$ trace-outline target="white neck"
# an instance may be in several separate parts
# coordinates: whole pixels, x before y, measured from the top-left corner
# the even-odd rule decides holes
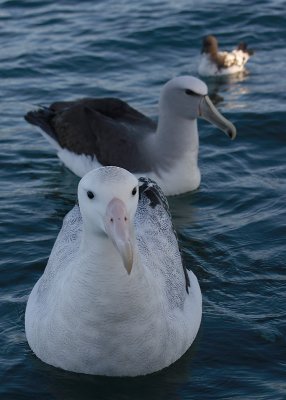
[[[197,120],[189,120],[172,113],[167,108],[167,112],[161,111],[156,134],[149,138],[149,142],[146,142],[152,165],[152,173],[148,175],[157,182],[166,195],[175,195],[196,189],[200,183],[200,172],[198,166],[199,139],[197,125]]]
[[[86,308],[91,309],[95,306],[97,318],[99,314],[126,313],[127,318],[135,318],[139,311],[149,315],[154,304],[151,300],[146,302],[146,297],[149,298],[148,294],[157,292],[154,287],[154,283],[150,276],[148,269],[142,265],[138,249],[135,241],[133,249],[133,254],[134,260],[132,270],[130,275],[128,275],[118,251],[108,237],[104,235],[93,235],[89,234],[83,230],[82,239],[78,256],[79,263],[75,260],[70,276],[70,280],[67,284],[67,292],[71,301],[77,303],[79,298],[82,308],[86,303]],[[88,318],[93,318],[90,314]]]
[[[197,166],[197,162],[199,143],[199,139],[196,119],[191,120],[179,115],[177,111],[178,106],[169,102],[169,97],[162,93],[159,104],[159,119],[156,133],[154,135],[148,136],[146,144],[151,157],[152,169],[156,171],[156,164],[160,167],[168,166],[171,167],[179,160],[184,160],[185,164]]]
[[[123,264],[123,262],[119,253],[112,242],[105,233],[96,232],[96,234],[92,234],[83,228],[82,238],[79,253],[80,260],[85,260],[88,267],[85,266],[79,270],[80,275],[85,272],[85,268],[88,268],[88,275],[90,276],[94,274],[97,278],[102,276],[102,280],[105,276],[107,280],[110,280],[110,276],[114,275],[118,278],[125,280],[128,276]],[[137,247],[135,247],[135,252],[137,255]]]
[[[162,111],[159,116],[159,120],[156,135],[156,143],[159,149],[163,150],[162,149],[171,155],[171,153],[176,154],[183,155],[186,151],[193,152],[197,154],[199,145],[199,141],[197,125],[197,120],[190,120],[179,116],[167,110],[167,112]]]

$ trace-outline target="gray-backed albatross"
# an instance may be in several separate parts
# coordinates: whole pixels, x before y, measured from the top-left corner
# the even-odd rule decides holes
[[[136,110],[120,99],[112,98],[84,98],[79,100],[67,102],[58,102],[51,104],[49,108],[43,108],[27,113],[25,118],[29,123],[39,126],[43,134],[55,148],[60,159],[72,172],[81,177],[89,171],[100,166],[113,165],[124,168],[138,176],[146,176],[156,181],[166,195],[172,195],[184,193],[198,188],[201,178],[198,162],[199,140],[197,124],[197,118],[201,117],[215,125],[233,139],[237,136],[235,127],[219,113],[207,95],[208,91],[206,84],[197,78],[189,76],[182,76],[171,79],[162,88],[159,104],[159,113],[158,124]]]

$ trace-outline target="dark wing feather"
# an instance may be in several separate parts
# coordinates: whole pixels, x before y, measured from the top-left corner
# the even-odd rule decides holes
[[[77,154],[83,154],[91,156],[95,156],[102,165],[116,165],[134,172],[145,171],[149,170],[148,160],[141,153],[140,142],[145,135],[154,132],[156,128],[156,124],[150,119],[131,107],[125,102],[118,99],[110,98],[94,99],[90,98],[86,98],[71,102],[58,102],[54,103],[48,108],[43,108],[36,111],[29,112],[25,117],[28,122],[39,126],[54,139],[58,142],[61,147],[69,150]]]
[[[240,50],[246,53],[250,56],[254,54],[254,50],[253,49],[249,49],[247,44],[244,42],[240,42],[237,47],[237,50]]]
[[[150,203],[149,203],[152,208],[155,208],[159,203],[163,206],[169,217],[172,222],[172,219],[167,199],[161,189],[156,183],[156,182],[148,178],[144,177],[139,177],[139,199],[145,196],[149,199]],[[179,250],[180,250],[183,269],[186,282],[186,290],[188,294],[189,292],[190,282],[183,256],[179,245]],[[172,223],[172,228],[178,243],[179,243],[177,233]]]

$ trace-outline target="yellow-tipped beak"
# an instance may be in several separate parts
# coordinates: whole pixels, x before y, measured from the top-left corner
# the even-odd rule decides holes
[[[236,129],[234,125],[223,116],[220,113],[217,109],[213,104],[209,97],[207,95],[203,97],[202,97],[199,108],[200,116],[211,123],[216,126],[225,133],[233,140],[236,136]]]

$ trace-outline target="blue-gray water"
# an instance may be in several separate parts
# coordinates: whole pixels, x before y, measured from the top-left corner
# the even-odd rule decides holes
[[[90,399],[165,399],[266,399],[281,400],[286,398],[286,313],[285,309],[286,259],[286,181],[285,83],[286,59],[285,41],[286,33],[285,1],[234,1],[148,0],[143,1],[112,0],[88,1],[0,0],[0,91],[1,95],[0,156],[0,208],[1,257],[0,263],[0,399],[17,399],[81,400]],[[238,128],[238,138],[233,142],[211,125],[200,121],[202,185],[196,192],[170,199],[171,208],[187,262],[199,279],[203,295],[203,317],[201,329],[195,343],[180,361],[161,372],[147,377],[130,379],[113,379],[83,376],[65,372],[43,364],[31,352],[25,339],[24,326],[24,313],[27,296],[44,269],[52,246],[66,212],[73,206],[78,179],[61,164],[50,146],[38,132],[24,121],[23,114],[38,104],[46,105],[56,100],[90,96],[119,96],[150,116],[156,117],[158,96],[162,84],[175,75],[196,73],[202,36],[211,33],[217,35],[223,47],[228,49],[243,39],[257,52],[248,65],[247,77],[217,83],[208,82],[210,90],[224,98],[217,106]]]

